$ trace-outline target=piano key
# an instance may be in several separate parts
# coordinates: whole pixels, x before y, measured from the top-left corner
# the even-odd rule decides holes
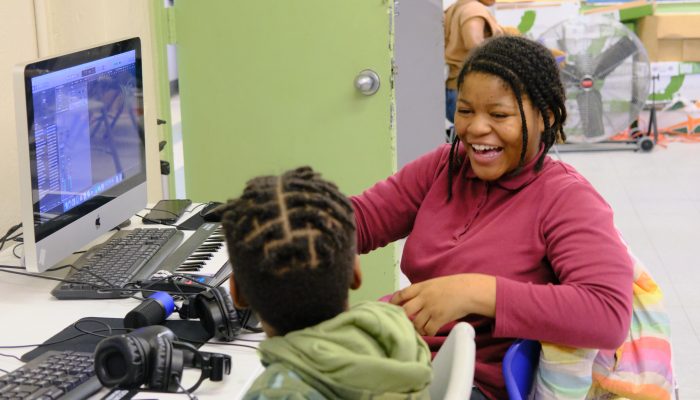
[[[199,228],[192,236],[183,243],[173,255],[164,261],[161,269],[172,271],[175,273],[183,273],[195,277],[215,277],[219,271],[225,269],[230,270],[228,256],[228,252],[225,243],[225,239],[220,224],[206,223]]]

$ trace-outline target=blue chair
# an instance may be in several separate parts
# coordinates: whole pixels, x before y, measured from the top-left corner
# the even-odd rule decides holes
[[[541,345],[539,341],[519,339],[512,344],[505,355],[502,368],[507,392],[511,400],[523,400],[527,399],[533,383],[539,360]]]

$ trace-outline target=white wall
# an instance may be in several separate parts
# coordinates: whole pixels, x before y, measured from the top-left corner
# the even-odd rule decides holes
[[[36,39],[34,19],[34,6],[32,1],[22,0],[1,0],[0,5],[0,39],[0,72],[0,182],[2,186],[0,198],[0,237],[12,225],[19,222],[19,197],[17,189],[17,151],[14,116],[14,104],[12,70],[16,63],[36,58],[38,54]]]
[[[149,201],[154,201],[162,197],[156,129],[154,67],[150,28],[150,0],[0,0],[0,58],[0,182],[3,194],[0,199],[0,237],[10,226],[19,222],[19,197],[17,191],[17,177],[18,173],[14,110],[12,67],[16,64],[40,57],[45,57],[126,37],[141,36],[142,45],[147,168]]]

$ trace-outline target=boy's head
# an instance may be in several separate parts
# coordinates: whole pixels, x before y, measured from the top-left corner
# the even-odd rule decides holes
[[[277,176],[260,176],[249,181],[240,198],[229,201],[223,214],[222,221],[233,271],[231,282],[232,296],[239,306],[248,306],[254,310],[267,327],[268,333],[280,335],[314,325],[336,316],[347,308],[348,289],[359,287],[360,279],[356,253],[355,226],[351,203],[334,184],[323,179],[309,167],[302,167]]]

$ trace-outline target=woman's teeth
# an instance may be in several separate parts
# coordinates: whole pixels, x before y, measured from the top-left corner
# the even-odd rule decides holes
[[[482,152],[484,151],[488,151],[497,150],[501,148],[497,146],[482,145],[480,144],[472,144],[472,148],[476,151]]]

